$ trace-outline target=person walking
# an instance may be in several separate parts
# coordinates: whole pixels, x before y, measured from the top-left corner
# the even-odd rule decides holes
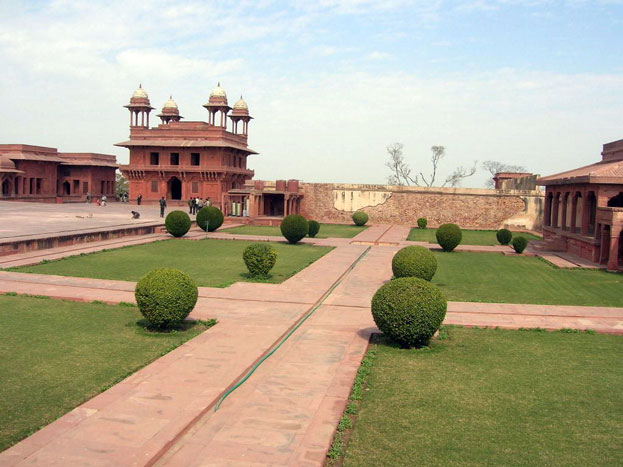
[[[137,198],[137,205],[141,205],[142,199],[142,194],[139,194]]]
[[[167,207],[167,204],[165,199],[164,196],[159,200],[160,210],[160,216],[161,218],[164,217],[165,208]]]

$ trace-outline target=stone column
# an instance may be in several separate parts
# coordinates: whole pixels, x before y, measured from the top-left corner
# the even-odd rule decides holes
[[[583,193],[582,212],[581,235],[588,236],[589,227],[590,213],[590,203],[588,199],[588,192]]]
[[[560,199],[560,195],[559,193],[555,195],[554,194],[553,204],[552,221],[551,226],[555,228],[559,227],[558,223],[559,209]]]
[[[607,267],[608,271],[618,271],[619,267],[618,255],[621,230],[621,227],[611,226],[610,237],[610,241],[608,263]]]
[[[576,232],[577,210],[577,203],[578,199],[576,193],[576,195],[572,197],[571,210],[571,218],[570,229],[568,229],[572,232]]]
[[[562,211],[561,229],[566,231],[567,227],[567,215],[568,197],[568,193],[563,196]]]

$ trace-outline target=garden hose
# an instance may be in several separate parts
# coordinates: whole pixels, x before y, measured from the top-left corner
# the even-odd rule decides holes
[[[260,359],[242,379],[228,390],[220,399],[215,408],[215,413],[219,409],[224,400],[239,387],[246,382],[259,367],[264,362],[274,354],[293,334],[308,318],[312,316],[315,312],[325,301],[338,286],[342,283],[344,279],[367,254],[371,248],[369,245],[366,250],[356,259],[340,278],[337,282],[333,284],[320,300],[290,331],[273,349]]]

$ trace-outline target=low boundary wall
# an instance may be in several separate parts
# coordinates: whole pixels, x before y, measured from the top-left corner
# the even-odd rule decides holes
[[[427,217],[429,226],[435,227],[444,223],[455,223],[464,228],[481,229],[497,229],[503,227],[510,227],[529,230],[540,230],[544,203],[544,193],[539,190],[508,190],[457,188],[428,188],[378,185],[307,183],[301,184],[304,195],[301,207],[302,214],[307,218],[328,223],[350,223],[353,212],[361,209],[368,214],[371,222],[415,225],[418,217]]]
[[[117,227],[105,228],[80,232],[70,232],[59,234],[44,234],[22,238],[14,237],[0,240],[0,256],[4,256],[32,251],[40,250],[106,240],[129,236],[143,235],[152,234],[159,231],[163,228],[163,222],[129,227]]]

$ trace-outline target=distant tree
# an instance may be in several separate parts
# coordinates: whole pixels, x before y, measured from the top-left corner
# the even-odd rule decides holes
[[[116,190],[115,188],[116,197],[119,198],[122,193],[128,193],[129,189],[129,183],[127,179],[123,176],[121,172],[117,171],[116,174]]]
[[[504,172],[526,172],[527,169],[525,167],[516,165],[511,165],[496,161],[489,160],[482,163],[482,168],[487,171],[491,174],[491,178],[487,180],[486,185],[488,187],[493,187],[495,184],[493,178],[497,173]]]
[[[386,148],[389,155],[389,160],[385,165],[393,172],[388,178],[388,184],[401,186],[408,185],[432,187],[435,183],[440,162],[445,156],[445,146],[431,146],[432,156],[431,155],[432,171],[427,177],[421,170],[418,174],[413,175],[411,169],[404,159],[403,150],[404,146],[400,143],[394,143]],[[467,167],[459,166],[449,175],[448,175],[440,187],[450,186],[459,186],[462,180],[475,174],[477,170],[477,161],[475,161],[472,167]]]

